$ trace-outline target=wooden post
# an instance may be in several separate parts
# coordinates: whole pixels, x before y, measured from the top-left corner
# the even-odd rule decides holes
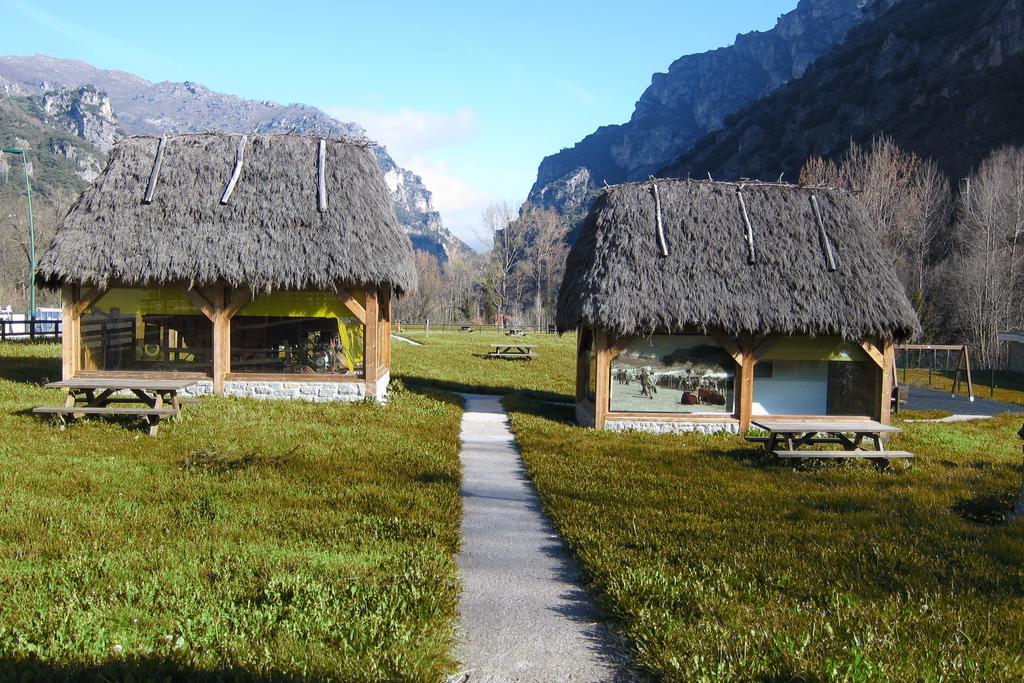
[[[968,347],[965,345],[962,352],[965,364],[967,381],[968,385],[969,399],[972,403],[975,398],[971,368]]]
[[[77,368],[77,361],[78,345],[76,335],[78,325],[75,304],[77,300],[78,288],[72,285],[63,285],[62,290],[62,323],[63,327],[62,342],[62,376],[64,380],[72,379],[75,375]]]
[[[586,398],[587,387],[588,383],[586,374],[589,370],[589,350],[585,356],[583,343],[584,338],[588,333],[587,329],[581,326],[577,331],[576,361],[576,385],[575,398],[577,404],[582,403]]]
[[[378,292],[376,288],[366,290],[366,316],[364,332],[364,364],[365,390],[367,398],[374,398],[376,394],[379,362],[378,351],[378,335],[379,305]]]
[[[740,423],[741,432],[749,429],[752,418],[753,392],[754,386],[754,369],[756,362],[754,354],[754,347],[753,336],[748,332],[743,332],[739,338],[739,349],[741,356],[736,396],[736,416]]]
[[[883,424],[890,424],[892,415],[892,406],[894,383],[895,354],[894,347],[890,342],[881,344],[883,359],[881,371],[881,379],[880,404],[878,418]],[[897,394],[896,401],[900,400]]]
[[[607,334],[603,331],[594,330],[594,342],[597,355],[595,409],[595,429],[604,429],[610,402],[611,350]]]

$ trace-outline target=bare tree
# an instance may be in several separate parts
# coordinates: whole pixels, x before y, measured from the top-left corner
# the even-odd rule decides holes
[[[564,269],[568,246],[566,242],[569,227],[557,212],[547,209],[538,209],[526,204],[521,213],[520,221],[524,223],[528,238],[527,257],[523,263],[526,277],[529,281],[533,296],[533,313],[536,325],[543,328],[553,313],[555,296]]]
[[[1017,148],[1004,148],[994,152],[982,162],[977,171],[962,184],[957,224],[958,256],[956,309],[959,323],[973,341],[983,365],[993,366],[999,359],[998,333],[1006,328],[1020,326],[1024,321],[1024,253],[1024,150]]]
[[[419,321],[438,318],[442,313],[446,299],[446,286],[438,260],[433,254],[417,250],[414,255],[418,281],[416,290],[408,293],[399,303],[399,315],[410,320]]]
[[[487,270],[484,283],[488,293],[493,299],[497,313],[502,316],[511,316],[513,299],[513,294],[520,264],[526,256],[526,249],[528,242],[527,231],[523,222],[515,220],[516,213],[511,202],[504,200],[490,204],[484,212],[483,219],[487,233],[486,238],[490,245]]]
[[[903,151],[889,138],[879,135],[867,149],[852,142],[843,163],[837,164],[828,159],[814,158],[808,160],[801,172],[800,184],[836,187],[855,192],[866,208],[881,241],[898,272],[908,295],[926,327],[935,327],[934,300],[930,279],[933,265],[937,259],[936,248],[937,238],[949,224],[951,213],[951,200],[949,182],[933,162]]]

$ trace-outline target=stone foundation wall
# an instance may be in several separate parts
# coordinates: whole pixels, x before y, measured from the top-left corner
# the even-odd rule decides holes
[[[238,380],[227,380],[225,384],[225,395],[230,396],[269,400],[303,400],[322,403],[329,402],[355,402],[366,399],[366,382],[271,381],[265,380],[242,381]],[[183,393],[195,397],[213,394],[212,381],[207,380],[199,382]],[[384,402],[390,379],[389,373],[378,380],[376,396],[372,396],[379,402]]]
[[[641,431],[662,434],[702,433],[706,434],[729,433],[737,434],[741,431],[738,422],[684,422],[630,419],[606,419],[605,429],[611,431]]]

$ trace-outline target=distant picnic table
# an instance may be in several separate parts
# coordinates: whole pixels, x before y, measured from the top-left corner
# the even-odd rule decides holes
[[[492,351],[487,354],[487,358],[524,359],[531,359],[535,357],[535,353],[533,352],[534,346],[529,344],[522,344],[506,343],[504,344],[492,344]]]
[[[851,419],[791,420],[766,418],[754,420],[751,424],[769,433],[769,437],[746,437],[751,441],[763,443],[766,450],[783,459],[802,458],[874,458],[878,459],[913,458],[913,454],[905,451],[891,451],[886,449],[882,438],[884,434],[893,434],[901,432],[900,428],[867,419]],[[812,447],[825,444],[842,446],[843,450],[821,450]],[[865,441],[871,442],[873,449],[864,448]]]
[[[36,414],[55,415],[62,429],[68,419],[75,420],[91,415],[113,415],[141,417],[150,435],[156,435],[161,418],[179,419],[182,404],[196,401],[180,396],[183,391],[198,383],[195,379],[154,379],[134,377],[106,377],[101,378],[78,378],[45,384],[46,388],[66,389],[67,395],[64,406],[46,406],[33,409]]]

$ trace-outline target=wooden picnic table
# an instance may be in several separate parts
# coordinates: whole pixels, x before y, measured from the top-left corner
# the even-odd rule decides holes
[[[35,408],[33,413],[57,416],[62,430],[68,418],[79,419],[89,415],[116,415],[141,417],[150,435],[156,435],[161,418],[180,419],[181,404],[194,401],[179,394],[199,381],[194,379],[152,379],[126,376],[126,377],[78,378],[45,384],[46,388],[65,389],[67,393],[64,406],[47,406]]]
[[[748,437],[748,440],[763,443],[766,450],[781,458],[857,458],[861,457],[885,459],[914,457],[911,452],[886,450],[882,435],[902,432],[900,428],[867,419],[840,419],[792,420],[763,418],[752,421],[752,425],[769,433],[769,437]],[[843,450],[819,450],[812,447],[825,444],[842,446]],[[863,445],[868,440],[875,448],[869,449]]]
[[[492,345],[493,350],[486,355],[490,358],[523,359],[531,359],[535,357],[533,350],[535,346],[528,344],[506,343],[497,343]]]

